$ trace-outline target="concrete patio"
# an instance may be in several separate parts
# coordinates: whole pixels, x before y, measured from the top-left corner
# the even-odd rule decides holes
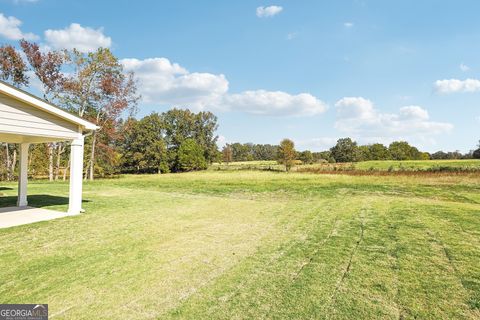
[[[43,221],[51,220],[64,217],[71,215],[69,213],[56,211],[39,208],[27,207],[10,207],[0,208],[0,228],[5,228],[27,224]]]

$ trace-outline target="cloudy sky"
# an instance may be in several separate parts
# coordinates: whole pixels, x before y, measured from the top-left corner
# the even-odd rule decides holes
[[[350,136],[361,143],[381,142],[388,143],[394,140],[405,140],[428,151],[445,150],[469,151],[480,138],[480,0],[404,0],[400,1],[364,0],[324,1],[316,0],[262,1],[252,0],[232,1],[216,0],[134,1],[0,0],[0,42],[14,44],[22,38],[36,41],[46,48],[75,48],[87,52],[102,46],[111,48],[127,69],[137,73],[143,98],[140,107],[139,117],[154,111],[163,111],[174,106],[213,111],[219,117],[221,142],[238,142],[275,143],[286,137],[293,139],[299,149],[322,150],[328,148],[340,137]]]

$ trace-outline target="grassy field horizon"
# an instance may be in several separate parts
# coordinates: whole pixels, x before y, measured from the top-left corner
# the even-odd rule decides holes
[[[0,230],[0,299],[3,303],[34,302],[48,303],[51,319],[116,319],[127,315],[131,319],[312,319],[479,319],[480,313],[480,183],[477,175],[423,177],[323,175],[244,170],[240,171],[211,171],[158,175],[127,175],[115,178],[84,183],[85,213],[78,216]],[[36,181],[29,184],[30,203],[34,206],[65,211],[69,183]],[[15,183],[2,183],[0,206],[15,205]]]
[[[365,161],[349,163],[324,163],[302,164],[294,166],[292,171],[297,171],[306,172],[317,169],[321,171],[334,171],[338,170],[349,171],[417,171],[480,171],[480,159],[454,159],[450,160],[447,159],[443,160],[381,160]],[[240,161],[232,162],[228,164],[224,163],[215,163],[210,166],[210,170],[260,170],[283,171],[284,166],[272,160],[264,161]]]

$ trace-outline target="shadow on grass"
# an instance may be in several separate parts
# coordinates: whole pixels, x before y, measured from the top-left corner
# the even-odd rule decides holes
[[[9,187],[0,187],[0,191],[11,190],[13,190],[13,188]]]
[[[69,201],[68,197],[57,196],[45,195],[29,195],[27,199],[28,199],[28,205],[34,207],[40,208],[44,207],[60,205],[68,205]],[[0,207],[5,207],[16,206],[17,196],[5,196],[0,198]],[[83,203],[91,201],[88,200],[82,200]]]

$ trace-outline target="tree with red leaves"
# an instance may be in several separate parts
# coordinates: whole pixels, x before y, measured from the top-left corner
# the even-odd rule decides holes
[[[54,51],[42,52],[37,44],[25,40],[21,40],[20,45],[33,71],[42,84],[44,99],[50,102],[56,101],[62,91],[64,78],[62,71],[67,61],[67,57],[65,51]],[[57,142],[57,143],[47,143],[47,149],[49,160],[49,179],[50,181],[58,179],[61,160],[61,156],[65,151],[66,147],[66,143]],[[57,159],[55,167],[54,164],[55,150]]]
[[[19,87],[28,85],[29,81],[27,74],[28,69],[27,66],[19,52],[11,45],[5,45],[0,47],[0,79],[10,83],[16,87]],[[12,180],[16,164],[16,148],[10,144],[5,143],[5,156],[6,180]]]
[[[42,52],[37,44],[29,42],[25,40],[21,40],[20,45],[34,73],[41,82],[43,87],[44,99],[51,102],[57,97],[62,88],[64,77],[62,71],[62,69],[67,61],[67,54],[63,51],[54,51]]]
[[[28,69],[26,64],[22,58],[20,54],[13,46],[9,45],[5,45],[0,47],[0,79],[4,81],[8,82],[17,87],[26,86],[28,85],[29,81],[27,74]]]

